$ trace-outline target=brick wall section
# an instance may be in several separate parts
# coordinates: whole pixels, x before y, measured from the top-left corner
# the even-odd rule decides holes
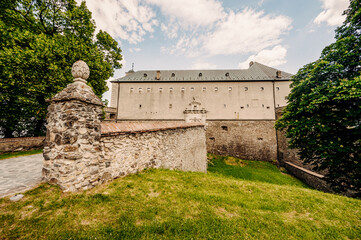
[[[34,149],[39,149],[43,147],[44,143],[45,137],[26,137],[22,138],[6,138],[0,139],[0,154],[3,153],[21,151],[29,150]]]
[[[207,121],[208,124],[207,129],[207,150],[208,152],[220,155],[229,155],[249,160],[274,161],[277,159],[277,150],[276,133],[274,127],[273,128],[275,121],[271,120],[264,120],[259,121]]]

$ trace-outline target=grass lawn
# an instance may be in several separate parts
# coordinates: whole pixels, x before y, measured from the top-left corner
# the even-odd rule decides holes
[[[33,150],[25,151],[9,153],[0,154],[0,160],[11,158],[22,156],[24,156],[36,154],[42,153],[43,150],[41,149],[37,149]]]
[[[262,162],[242,161],[235,158],[219,157],[210,155],[209,171],[207,174],[153,169],[125,177],[81,193],[63,193],[56,187],[45,184],[25,193],[25,197],[17,202],[10,202],[8,198],[0,199],[0,239],[163,239],[361,239],[361,201],[340,196],[320,192],[309,188],[287,174],[281,173],[271,164]]]

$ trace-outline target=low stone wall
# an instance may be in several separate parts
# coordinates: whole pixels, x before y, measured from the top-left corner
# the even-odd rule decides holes
[[[103,151],[105,166],[103,175],[107,175],[107,178],[115,178],[138,172],[146,168],[158,168],[175,169],[185,171],[192,171],[207,172],[207,166],[205,132],[203,124],[188,124],[184,123],[180,124],[175,123],[170,126],[165,126],[171,124],[160,123],[145,127],[135,123],[114,123],[112,125],[122,129],[121,131],[111,131],[102,134],[101,143]],[[107,128],[109,124],[102,124],[102,129]]]
[[[298,149],[289,149],[288,139],[286,138],[286,134],[285,130],[281,131],[277,131],[278,151],[278,163],[280,167],[284,167],[288,172],[315,189],[326,192],[333,192],[330,186],[324,179],[323,174],[327,171],[319,172],[314,172],[312,165],[308,164],[303,164],[303,162],[300,158],[298,154]],[[277,118],[280,118],[282,114],[283,108],[278,108],[276,112],[277,114]]]
[[[44,143],[45,137],[26,137],[22,138],[6,138],[0,139],[0,154],[3,153],[21,151],[29,150],[34,149],[39,149],[43,147]]]
[[[261,120],[257,121],[207,121],[208,124],[207,129],[207,150],[208,152],[220,155],[229,155],[244,159],[250,160],[273,161],[277,160],[277,151],[276,132],[274,128],[275,120]]]

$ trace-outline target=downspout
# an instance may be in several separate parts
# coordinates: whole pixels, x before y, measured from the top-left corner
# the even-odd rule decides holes
[[[276,144],[277,161],[277,165],[278,169],[280,167],[279,150],[278,136],[278,132],[276,128],[275,128]],[[275,80],[272,81],[273,87],[273,97],[275,118],[275,121],[277,121],[276,103],[275,94]]]
[[[117,101],[116,116],[116,124],[118,122],[118,118],[119,106],[119,96],[120,88],[120,84],[118,81],[118,86],[117,97]]]

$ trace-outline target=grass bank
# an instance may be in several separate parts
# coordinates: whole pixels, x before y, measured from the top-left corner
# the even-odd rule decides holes
[[[135,175],[125,177],[82,193],[62,193],[57,187],[44,184],[33,190],[26,192],[24,198],[14,203],[7,199],[0,199],[0,238],[7,239],[174,239],[361,239],[361,201],[340,196],[320,192],[310,189],[300,182],[288,175],[281,173],[271,164],[262,162],[243,161],[233,158],[210,156],[209,174],[163,170],[147,170]]]
[[[35,150],[23,151],[19,152],[7,153],[0,154],[0,160],[11,158],[17,157],[30,155],[42,153],[43,150],[41,149],[33,149]]]

